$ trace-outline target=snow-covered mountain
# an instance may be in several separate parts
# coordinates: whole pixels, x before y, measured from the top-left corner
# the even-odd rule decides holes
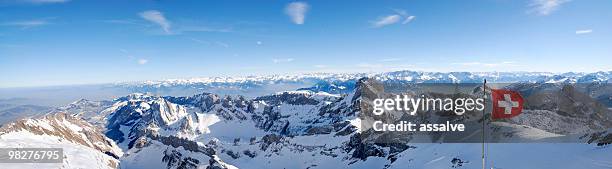
[[[123,154],[122,150],[116,145],[114,141],[108,138],[94,126],[83,120],[70,114],[62,113],[54,113],[38,118],[26,119],[7,124],[0,128],[0,147],[7,148],[63,148],[63,163],[34,163],[22,164],[16,163],[6,164],[2,164],[2,168],[95,168],[106,168],[113,169],[119,167],[119,159]]]
[[[155,93],[165,95],[176,95],[173,93],[179,93],[184,94],[186,90],[195,93],[207,92],[218,93],[237,94],[249,96],[259,96],[281,91],[301,89],[302,90],[321,91],[334,94],[351,93],[355,88],[355,83],[359,78],[367,77],[382,81],[392,81],[410,83],[481,83],[484,78],[490,82],[497,83],[528,82],[538,82],[557,83],[561,82],[572,83],[609,82],[612,77],[612,72],[576,73],[572,72],[562,73],[538,72],[433,72],[411,71],[397,71],[395,72],[373,73],[317,73],[290,75],[253,76],[241,77],[213,77],[182,79],[172,79],[157,81],[131,82],[117,83],[114,86],[128,89],[133,92],[148,93]]]
[[[136,93],[106,101],[80,100],[54,110],[49,115],[35,119],[30,119],[4,126],[0,133],[0,145],[14,146],[45,141],[52,142],[46,144],[68,147],[66,153],[79,150],[89,153],[82,153],[86,162],[96,163],[84,168],[101,168],[104,161],[112,161],[120,168],[344,168],[475,168],[480,167],[480,144],[472,143],[439,144],[435,143],[415,143],[408,140],[391,143],[363,141],[364,139],[380,137],[361,127],[361,103],[368,100],[362,95],[377,90],[368,80],[415,83],[478,83],[484,78],[493,82],[540,82],[528,88],[548,92],[523,91],[528,87],[517,85],[506,86],[519,91],[537,93],[532,95],[524,95],[528,98],[556,98],[526,106],[527,110],[519,118],[488,123],[488,135],[503,139],[537,140],[542,139],[574,139],[576,143],[558,145],[550,143],[532,144],[488,144],[488,168],[610,168],[612,164],[612,153],[609,146],[612,137],[610,117],[605,115],[611,111],[606,105],[593,105],[596,101],[574,102],[563,109],[554,109],[545,105],[585,99],[570,90],[549,84],[553,82],[576,83],[597,82],[593,84],[608,83],[611,76],[611,72],[601,72],[589,74],[575,73],[556,74],[544,73],[435,73],[403,71],[378,74],[332,74],[286,77],[268,77],[202,80],[182,80],[124,84],[119,85],[127,87],[157,88],[198,87],[209,85],[242,87],[284,83],[302,83],[310,79],[312,83],[309,87],[251,97],[210,93],[202,93],[186,96],[164,96]],[[599,98],[607,96],[604,89],[590,86],[588,90]],[[84,164],[76,164],[69,155],[62,168],[78,168]],[[470,123],[482,124],[482,116],[473,115]],[[531,153],[515,156],[508,155],[527,151]],[[34,137],[16,137],[25,132]],[[92,143],[108,140],[104,146]],[[46,131],[70,131],[58,134]],[[602,111],[594,111],[593,107],[607,109]],[[431,115],[431,119],[440,119],[439,115]],[[46,124],[52,124],[54,130],[49,130]],[[78,141],[69,141],[75,138],[83,138]]]

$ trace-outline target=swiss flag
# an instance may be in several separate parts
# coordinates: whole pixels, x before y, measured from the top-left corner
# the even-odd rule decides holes
[[[493,105],[492,112],[492,119],[511,118],[518,115],[522,112],[523,104],[524,101],[522,97],[519,92],[509,90],[499,89],[491,89],[492,97],[492,101]]]

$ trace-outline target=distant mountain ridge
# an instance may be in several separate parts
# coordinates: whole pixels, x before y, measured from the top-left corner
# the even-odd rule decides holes
[[[610,82],[612,78],[612,71],[605,72],[581,73],[570,72],[564,73],[536,72],[434,72],[412,71],[405,71],[399,71],[379,73],[314,73],[291,75],[250,76],[242,77],[213,77],[182,79],[173,79],[153,81],[115,83],[114,86],[132,89],[135,92],[153,92],[175,88],[186,89],[230,89],[243,90],[256,89],[260,90],[266,86],[281,85],[292,85],[303,90],[322,91],[334,94],[351,92],[355,88],[354,84],[359,78],[367,77],[382,81],[397,81],[409,83],[482,83],[485,78],[488,82],[497,83],[530,82],[559,83],[559,82],[570,83]]]

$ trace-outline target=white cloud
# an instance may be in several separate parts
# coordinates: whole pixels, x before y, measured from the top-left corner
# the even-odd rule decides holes
[[[590,29],[586,29],[584,30],[576,30],[575,34],[586,34],[594,32]]]
[[[137,64],[142,65],[147,64],[148,62],[148,60],[143,58],[137,58],[136,56],[132,55],[131,55],[129,51],[124,49],[119,49],[120,52],[126,55],[126,56],[129,60],[131,62],[135,60]]]
[[[207,41],[194,38],[188,38],[189,40],[199,43],[203,44],[207,44],[207,45],[211,44],[211,43]]]
[[[285,9],[285,13],[290,17],[293,23],[298,24],[304,24],[305,19],[307,11],[309,10],[309,6],[307,3],[303,2],[292,2],[287,5]]]
[[[258,45],[262,45],[264,43],[260,41],[256,41],[257,46]]]
[[[406,24],[410,22],[416,18],[416,16],[408,15],[408,13],[404,10],[398,9],[394,9],[394,10],[396,14],[389,15],[382,17],[378,18],[377,20],[372,22],[372,26],[377,28],[393,24],[397,23],[401,21],[401,24]]]
[[[20,27],[24,29],[25,29],[33,27],[41,26],[49,24],[49,22],[45,20],[29,20],[25,21],[19,21],[3,23],[2,25],[5,26],[15,26]]]
[[[166,23],[160,25],[158,22],[153,21],[147,18],[146,21],[149,21],[161,26],[164,31],[164,33],[169,34],[175,35],[182,34],[188,32],[210,32],[225,33],[234,32],[231,27],[213,27],[205,25],[190,23],[180,23],[174,22],[170,23],[167,19],[155,19],[160,21],[164,21]],[[137,26],[148,27],[151,25],[141,20],[121,19],[112,19],[110,20],[101,20],[101,22],[113,24],[135,25]],[[141,12],[139,15],[144,18]],[[164,17],[162,13],[159,17]],[[154,15],[146,17],[152,17],[156,15]],[[167,25],[165,27],[161,25]]]
[[[400,21],[401,17],[400,15],[394,14],[395,15],[390,15],[383,17],[379,18],[378,20],[373,22],[373,26],[376,27],[381,27],[396,23]]]
[[[407,16],[406,18],[405,16],[404,22],[403,20],[402,24],[406,24],[410,22],[416,18],[416,16]]]
[[[295,60],[292,58],[276,58],[271,60],[273,61],[271,62],[276,63],[280,63],[291,62]]]
[[[148,61],[147,59],[138,59],[137,63],[141,65],[143,65],[149,62]]]
[[[139,13],[139,14],[142,18],[146,20],[154,23],[159,25],[164,31],[166,33],[170,33],[171,23],[164,17],[163,13],[160,12],[156,10],[150,10]]]
[[[548,15],[555,11],[564,3],[569,2],[569,0],[532,0],[528,7],[530,7],[529,12],[534,12],[540,15]]]

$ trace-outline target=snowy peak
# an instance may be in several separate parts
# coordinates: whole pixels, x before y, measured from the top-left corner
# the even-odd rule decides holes
[[[226,168],[232,167],[216,157],[214,151],[194,141],[200,136],[210,132],[208,126],[221,120],[212,112],[222,108],[229,112],[235,112],[228,109],[243,104],[241,98],[226,97],[222,98],[212,94],[201,94],[189,97],[163,97],[144,94],[133,94],[128,96],[115,100],[115,111],[109,115],[106,135],[117,141],[119,145],[126,153],[122,158],[122,166],[128,168],[196,168],[204,166]],[[156,160],[148,163],[140,163],[139,161],[152,159]],[[212,111],[207,113],[201,113],[204,111]]]
[[[161,87],[165,87],[181,85],[193,85],[202,84],[207,85],[230,84],[254,84],[277,83],[287,83],[305,81],[319,79],[335,80],[339,80],[344,81],[361,77],[369,75],[363,73],[349,74],[323,73],[307,73],[309,74],[289,75],[280,75],[258,76],[234,77],[205,77],[201,78],[179,79],[171,79],[159,81],[148,81],[133,83],[118,83],[115,85],[126,86],[142,86]]]
[[[115,85],[120,86],[138,88],[155,88],[183,86],[190,86],[194,87],[199,86],[223,86],[246,87],[259,86],[268,84],[291,83],[303,83],[307,82],[320,89],[337,90],[344,90],[357,80],[364,77],[369,77],[381,81],[402,81],[416,83],[480,83],[484,78],[492,82],[502,83],[519,82],[546,82],[551,80],[556,81],[563,79],[580,83],[599,82],[605,82],[612,77],[612,72],[576,73],[572,72],[562,73],[538,72],[434,72],[412,71],[401,71],[378,73],[319,73],[309,74],[287,75],[254,76],[240,77],[219,77],[163,80],[159,81],[150,81],[130,83],[118,83]]]
[[[262,96],[255,98],[254,101],[259,101],[271,105],[289,104],[294,105],[316,105],[323,101],[332,101],[338,98],[340,96],[330,94],[323,92],[301,91],[288,91],[284,92],[280,92],[272,95]]]
[[[520,82],[543,83],[590,83],[594,82],[607,83],[612,76],[610,72],[578,73],[571,72],[565,73],[535,72],[434,72],[412,71],[401,71],[377,73],[322,73],[290,75],[253,76],[243,77],[222,77],[179,79],[139,82],[117,83],[112,86],[118,88],[127,90],[131,92],[152,93],[163,95],[181,95],[188,96],[196,93],[211,92],[223,95],[241,95],[252,98],[284,91],[295,90],[301,90],[319,92],[326,92],[332,94],[346,94],[350,93],[355,89],[357,80],[366,77],[384,82],[411,83],[482,83],[484,79],[492,83],[509,83]]]
[[[155,122],[157,122],[158,125],[163,126],[169,126],[175,123],[181,118],[187,115],[186,109],[182,106],[172,103],[162,98],[159,98],[151,103],[149,107],[151,108],[150,110],[153,114]]]
[[[216,94],[206,93],[201,93],[193,96],[185,97],[164,97],[165,99],[170,101],[173,103],[181,105],[190,109],[194,109],[194,112],[202,113],[215,114],[220,117],[227,120],[247,120],[254,109],[253,105],[251,100],[247,100],[244,96],[233,96],[227,95],[222,97]]]
[[[81,99],[68,105],[57,108],[49,113],[64,113],[73,115],[83,119],[99,128],[100,129],[104,129],[105,120],[104,119],[106,115],[108,115],[111,110],[107,110],[113,105],[113,101],[94,101],[85,99]]]
[[[74,143],[93,148],[102,152],[108,152],[121,155],[121,152],[117,150],[113,142],[100,133],[97,128],[85,121],[71,115],[64,113],[53,113],[55,114],[50,114],[38,119],[27,119],[14,122],[2,127],[0,130],[0,135],[12,132],[26,131],[38,135],[45,135],[58,137]]]
[[[161,97],[137,94],[139,95],[131,95],[116,100],[115,106],[115,111],[107,117],[108,121],[106,134],[115,140],[121,145],[125,145],[129,144],[128,147],[121,147],[125,149],[130,148],[133,146],[135,140],[146,135],[147,132],[160,132],[160,130],[178,130],[182,128],[189,129],[193,127],[183,126],[189,122],[181,122],[184,121],[189,121],[184,117],[188,116],[186,109],[182,106],[172,103]]]
[[[85,121],[77,117],[64,113],[53,113],[40,118],[20,120],[6,125],[0,128],[0,147],[28,147],[53,148],[62,147],[64,152],[63,163],[57,163],[41,164],[41,168],[119,168],[119,163],[118,158],[123,155],[122,150],[118,148],[114,141],[103,135],[97,128]],[[10,168],[17,167],[17,164],[8,164],[6,167]]]

